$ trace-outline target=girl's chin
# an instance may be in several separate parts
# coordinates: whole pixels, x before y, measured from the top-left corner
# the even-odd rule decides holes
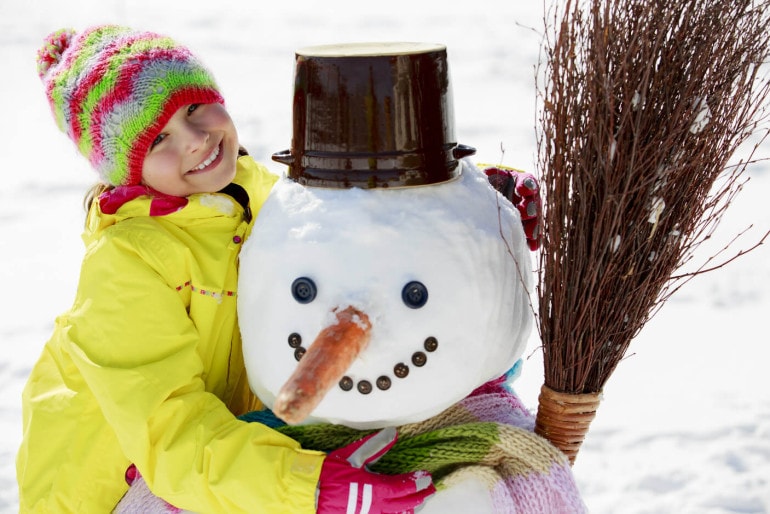
[[[232,182],[236,174],[236,161],[227,159],[220,164],[220,169],[212,170],[211,179],[213,186],[213,192],[220,190]]]

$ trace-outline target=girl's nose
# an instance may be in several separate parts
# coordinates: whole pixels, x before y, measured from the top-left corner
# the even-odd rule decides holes
[[[191,153],[206,147],[210,135],[208,131],[192,123],[185,123],[185,149]]]

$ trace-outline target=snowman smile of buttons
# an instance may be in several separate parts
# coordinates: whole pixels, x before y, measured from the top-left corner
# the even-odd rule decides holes
[[[392,380],[388,374],[382,373],[374,381],[364,378],[357,381],[347,375],[343,376],[339,382],[339,388],[346,392],[355,388],[361,394],[368,394],[372,392],[374,383],[379,390],[385,391],[391,388]],[[412,281],[405,285],[402,291],[402,300],[408,308],[418,309],[424,306],[428,299],[428,291],[422,282]],[[316,293],[315,283],[307,277],[300,277],[292,283],[292,293],[295,300],[300,303],[310,303],[315,299]],[[438,340],[432,336],[428,336],[424,341],[420,349],[411,354],[410,360],[412,365],[419,368],[425,366],[428,360],[426,353],[435,352],[438,348]],[[298,362],[303,357],[307,350],[303,343],[302,335],[294,331],[287,337],[288,346],[293,349],[295,358]],[[409,365],[403,362],[398,362],[391,367],[393,376],[399,379],[404,379],[409,375],[410,369]],[[322,341],[312,343],[318,345],[329,344]]]

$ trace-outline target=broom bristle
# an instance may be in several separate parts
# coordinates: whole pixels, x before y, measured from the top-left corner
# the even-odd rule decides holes
[[[741,177],[759,143],[741,163],[727,166],[740,145],[759,134],[766,138],[768,80],[764,66],[770,44],[769,1],[735,0],[568,0],[560,15],[555,10],[545,40],[544,79],[540,93],[539,165],[544,198],[543,231],[538,290],[539,327],[544,353],[545,385],[555,391],[580,394],[600,392],[639,331],[674,291],[702,270],[677,276],[673,273],[691,261],[698,245],[708,238],[744,181]]]
[[[768,2],[705,0],[590,0],[568,4],[550,46],[546,43],[546,88],[542,95],[540,154],[541,185],[545,198],[543,243],[538,291],[540,329],[545,351],[546,384],[557,391],[585,393],[599,391],[627,350],[629,343],[677,284],[672,273],[690,260],[697,245],[708,237],[742,183],[739,176],[748,162],[727,168],[728,160],[766,117],[768,80],[760,74],[769,49]],[[713,187],[719,177],[725,181],[718,189]]]

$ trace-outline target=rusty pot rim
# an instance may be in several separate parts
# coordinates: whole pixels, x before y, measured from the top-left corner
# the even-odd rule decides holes
[[[436,43],[389,41],[387,42],[360,42],[329,44],[308,46],[296,50],[295,55],[305,57],[320,57],[335,58],[389,56],[418,54],[441,51],[446,51],[446,45]]]

